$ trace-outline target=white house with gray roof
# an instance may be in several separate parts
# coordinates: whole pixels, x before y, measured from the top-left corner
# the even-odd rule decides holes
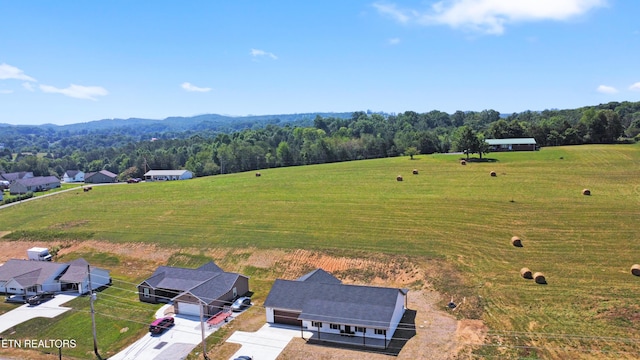
[[[315,340],[330,342],[355,344],[367,347],[387,348],[405,312],[407,289],[342,284],[340,280],[320,268],[295,280],[276,279],[264,303],[268,323],[295,325],[312,332]]]
[[[85,293],[89,291],[88,280],[88,263],[83,259],[78,259],[68,263],[14,259],[10,259],[0,267],[0,293],[15,295],[29,296],[44,292],[60,292],[67,291],[72,292]],[[93,290],[111,283],[111,278],[108,271],[91,266],[91,286]]]
[[[10,185],[9,189],[11,195],[18,194],[25,194],[29,192],[37,192],[44,191],[60,187],[61,185],[60,181],[57,177],[53,176],[43,176],[45,177],[40,177],[24,178],[13,181]]]
[[[249,293],[249,278],[241,274],[226,272],[211,261],[196,269],[161,266],[147,279],[138,285],[139,299],[144,302],[155,303],[164,303],[173,302],[175,313],[190,316],[200,316],[201,309],[205,316],[211,316],[221,311],[239,297]]]
[[[144,174],[144,179],[147,181],[162,181],[181,180],[185,180],[193,178],[193,173],[188,170],[151,170]]]

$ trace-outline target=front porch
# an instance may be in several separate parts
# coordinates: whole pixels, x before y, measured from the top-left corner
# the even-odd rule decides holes
[[[323,332],[318,332],[317,330],[305,329],[305,332],[313,333],[311,337],[304,339],[308,342],[313,343],[332,343],[352,346],[360,348],[369,348],[384,349],[388,347],[390,341],[383,339],[365,337],[362,333],[348,335]]]

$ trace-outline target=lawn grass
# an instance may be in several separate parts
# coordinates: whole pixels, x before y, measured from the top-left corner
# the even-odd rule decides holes
[[[152,242],[161,246],[211,249],[216,247],[299,248],[325,250],[342,253],[380,252],[447,261],[459,274],[461,282],[436,281],[438,290],[452,295],[471,294],[480,310],[476,314],[490,327],[490,344],[478,350],[484,356],[563,358],[634,358],[640,354],[640,300],[638,296],[640,278],[630,275],[630,265],[640,262],[640,243],[637,239],[640,210],[640,144],[630,145],[599,145],[545,148],[538,152],[500,153],[487,154],[495,162],[459,164],[457,155],[419,155],[412,161],[405,157],[261,170],[262,177],[255,177],[253,172],[207,177],[184,181],[94,187],[91,192],[73,191],[4,209],[0,218],[0,231],[14,231],[2,241],[18,238],[39,240],[92,239],[115,242]],[[539,285],[518,276],[521,267],[544,272],[549,284]],[[514,234],[522,238],[524,247],[515,249],[509,241]],[[170,261],[177,265],[200,260],[177,256]],[[580,195],[583,188],[590,188],[592,196]],[[397,182],[396,175],[403,175],[405,181]],[[415,167],[420,175],[410,174]]]

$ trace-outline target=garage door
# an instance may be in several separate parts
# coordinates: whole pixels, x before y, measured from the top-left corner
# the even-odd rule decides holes
[[[276,323],[283,324],[301,326],[303,321],[297,319],[300,314],[299,312],[291,312],[279,310],[274,310],[274,322]]]
[[[177,313],[183,315],[197,316],[198,318],[200,315],[200,308],[199,304],[188,303],[184,302],[178,302],[177,305]]]

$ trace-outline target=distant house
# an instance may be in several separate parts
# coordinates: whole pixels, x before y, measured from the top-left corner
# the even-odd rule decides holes
[[[86,173],[84,181],[86,183],[98,184],[99,183],[113,183],[117,182],[117,175],[109,171],[105,170],[100,170],[102,171]]]
[[[5,180],[11,182],[9,183],[22,179],[33,178],[34,176],[33,172],[16,172],[12,173],[0,173],[0,180]]]
[[[109,271],[90,266],[84,259],[78,259],[69,263],[62,263],[43,261],[12,259],[0,266],[0,293],[29,296],[44,292],[76,292],[81,294],[89,292],[88,279],[88,269],[91,268],[91,289],[94,290],[111,283]]]
[[[268,323],[295,325],[312,332],[312,339],[329,342],[344,343],[346,337],[358,339],[355,344],[366,347],[387,348],[396,330],[405,311],[406,298],[408,290],[404,289],[342,284],[340,280],[320,268],[295,280],[276,279],[264,303]]]
[[[195,316],[200,316],[201,310],[204,315],[208,317],[220,312],[237,298],[249,293],[249,277],[240,274],[225,272],[214,263],[210,262],[195,269],[161,266],[147,279],[138,285],[139,299],[144,302],[155,303],[167,303],[173,301],[174,308],[176,314]]]
[[[44,191],[60,187],[61,185],[60,181],[57,177],[53,176],[47,176],[45,177],[41,177],[23,178],[15,181],[11,183],[9,189],[11,195],[21,194],[25,194],[29,192],[37,192]]]
[[[491,152],[516,151],[532,151],[539,150],[535,138],[509,138],[507,139],[486,139],[485,141],[489,146]]]
[[[147,181],[163,181],[180,180],[184,180],[193,178],[193,173],[188,170],[151,170],[144,174],[144,179]]]
[[[84,182],[85,178],[85,174],[83,171],[77,170],[68,170],[64,173],[63,177],[63,181],[66,183],[80,182]]]

